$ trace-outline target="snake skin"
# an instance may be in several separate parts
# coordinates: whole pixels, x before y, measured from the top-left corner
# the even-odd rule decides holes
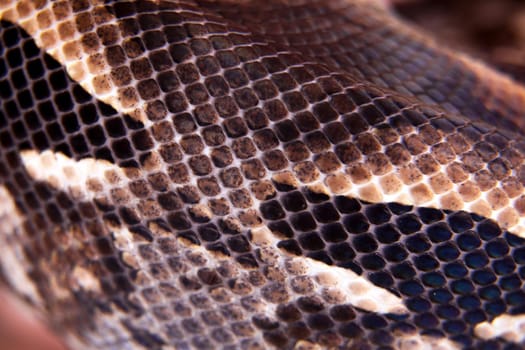
[[[396,18],[380,1],[342,0],[191,1],[0,0],[0,232],[2,280],[60,335],[71,349],[322,349],[523,349],[525,345],[525,88],[471,58],[447,50]]]

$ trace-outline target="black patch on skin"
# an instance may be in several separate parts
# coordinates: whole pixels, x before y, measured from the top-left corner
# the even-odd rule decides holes
[[[8,22],[1,21],[0,28],[1,42],[3,54],[0,60],[0,87],[3,105],[0,117],[0,134],[1,144],[4,149],[22,150],[31,149],[42,151],[49,149],[55,152],[60,152],[76,160],[88,157],[107,160],[120,166],[125,163],[129,165],[130,152],[127,137],[131,130],[144,130],[144,124],[126,115],[121,115],[111,106],[95,99],[78,84],[70,79],[65,69],[50,56],[40,51],[29,36],[23,30]],[[145,143],[142,151],[148,151],[153,145]],[[105,127],[101,133],[100,125]],[[101,142],[102,137],[107,142]]]
[[[129,331],[133,339],[139,344],[143,346],[148,349],[161,349],[165,342],[158,336],[150,332],[145,329],[139,328],[133,326],[128,322],[123,322],[124,327]]]
[[[388,203],[375,204],[340,196],[315,200],[305,193],[305,198],[310,202],[308,212],[314,213],[317,227],[306,224],[304,217],[297,222],[302,224],[295,225],[294,237],[280,242],[278,246],[293,254],[304,255],[331,265],[348,268],[402,298],[409,311],[409,316],[400,321],[391,315],[387,315],[385,324],[377,329],[395,328],[408,323],[425,334],[450,338],[468,348],[477,348],[485,343],[473,335],[474,326],[480,322],[489,321],[505,313],[516,314],[525,314],[525,293],[523,289],[525,265],[525,239],[504,230],[494,221],[474,214]],[[289,203],[297,196],[297,192],[281,193],[280,201],[291,219],[297,215]],[[277,223],[279,218],[274,218],[270,215],[276,209],[263,203],[265,219]],[[278,201],[272,200],[273,206],[279,206]]]

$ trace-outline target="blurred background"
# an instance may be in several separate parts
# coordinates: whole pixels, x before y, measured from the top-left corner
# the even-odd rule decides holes
[[[6,290],[0,286],[0,350],[66,350],[65,346],[60,343],[60,342],[44,324],[40,322],[28,311],[27,306],[24,305]]]
[[[525,83],[525,0],[384,0],[391,3],[397,13],[402,17],[420,27],[446,45],[482,59],[502,71]],[[31,318],[16,305],[20,305],[4,290],[0,289],[0,350],[65,350],[64,346],[53,336],[46,325]]]
[[[451,47],[468,53],[473,56],[480,58],[502,71],[509,73],[518,80],[525,82],[525,0],[389,0],[400,16],[419,26],[443,43]]]

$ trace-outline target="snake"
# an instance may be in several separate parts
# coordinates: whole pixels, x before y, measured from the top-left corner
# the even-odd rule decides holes
[[[398,17],[384,1],[374,0],[55,0],[0,0],[0,273],[2,283],[72,349],[523,349],[525,344],[525,87],[471,56],[450,49]]]

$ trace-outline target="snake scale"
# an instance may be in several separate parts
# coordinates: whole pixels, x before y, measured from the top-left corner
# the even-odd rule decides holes
[[[525,338],[525,88],[468,56],[449,51],[394,16],[383,2],[364,0],[154,0],[120,1],[83,0],[0,0],[0,261],[3,282],[53,328],[71,349],[511,349],[523,349]]]

